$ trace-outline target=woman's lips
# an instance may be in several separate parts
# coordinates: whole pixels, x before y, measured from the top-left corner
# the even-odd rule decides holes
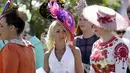
[[[97,32],[97,30],[94,30],[94,32]]]
[[[80,27],[86,27],[84,25],[80,25]]]

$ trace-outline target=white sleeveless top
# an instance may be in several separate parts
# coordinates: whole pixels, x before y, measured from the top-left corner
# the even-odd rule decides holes
[[[76,73],[75,70],[75,62],[73,54],[70,47],[67,45],[66,44],[66,49],[64,54],[61,59],[61,61],[58,61],[58,60],[55,54],[55,49],[53,49],[49,57],[49,61],[50,73]]]

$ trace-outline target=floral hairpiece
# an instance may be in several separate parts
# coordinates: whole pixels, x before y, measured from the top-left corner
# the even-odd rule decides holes
[[[13,0],[8,0],[6,3],[4,8],[0,17],[1,19],[5,14],[5,13],[11,10],[13,8],[18,6],[16,4],[11,1]],[[26,13],[28,20],[26,21],[30,21],[31,19],[31,14],[29,10],[27,9],[26,5],[22,4],[20,4],[18,10],[18,11],[22,12],[21,11],[25,13]]]
[[[6,3],[4,8],[0,16],[0,19],[4,16],[6,11],[9,11],[12,6],[12,0],[8,0]]]
[[[60,8],[59,5],[58,5],[56,0],[52,3],[52,1],[50,1],[48,5],[49,7],[49,9],[51,13],[52,17],[58,20],[63,23],[63,27],[64,26],[70,31],[72,36],[71,39],[72,40],[74,40],[74,34],[75,22],[73,17],[72,14],[63,8]]]
[[[2,12],[3,15],[4,13],[4,12],[10,8],[11,8],[12,4],[12,0],[8,0],[6,3],[6,4]]]
[[[44,1],[43,3],[40,7],[39,11],[42,16],[42,17],[52,20],[54,18],[50,15],[52,14],[50,13],[48,5],[50,1],[51,1],[53,5],[54,0],[46,0],[48,1]],[[66,4],[66,0],[58,0],[57,2],[60,7],[64,8],[64,7]]]
[[[116,17],[116,14],[112,15],[106,14],[102,12],[99,10],[97,13],[98,18],[97,21],[102,22],[100,23],[105,24],[115,21]]]

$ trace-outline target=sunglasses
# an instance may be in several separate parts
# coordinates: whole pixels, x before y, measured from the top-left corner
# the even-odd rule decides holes
[[[117,34],[123,34],[127,31],[116,31]]]

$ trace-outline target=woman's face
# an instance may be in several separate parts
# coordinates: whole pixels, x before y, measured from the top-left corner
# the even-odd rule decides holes
[[[3,16],[0,20],[0,40],[8,40],[10,37],[11,33],[10,26],[9,27],[6,21],[6,18],[4,17]]]
[[[97,36],[101,36],[104,35],[105,29],[100,27],[98,27],[94,25],[91,26],[93,27],[91,27],[94,32]]]
[[[64,42],[66,40],[67,36],[67,32],[65,28],[59,24],[56,24],[54,28],[54,32],[53,35],[54,33],[55,42],[59,42],[57,43]]]
[[[86,20],[82,14],[79,14],[78,21],[78,25],[79,23],[80,28],[82,31],[86,30],[90,30],[92,25],[87,19]]]

